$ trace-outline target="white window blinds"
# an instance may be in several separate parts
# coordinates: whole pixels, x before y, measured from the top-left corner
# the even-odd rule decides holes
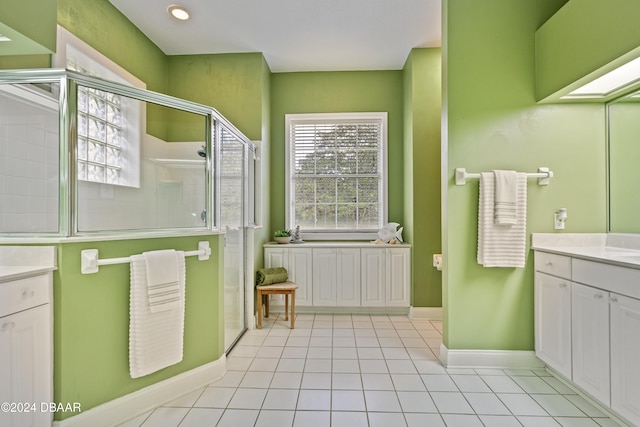
[[[384,152],[386,136],[386,114],[375,113],[367,115],[346,113],[339,115],[288,115],[290,198],[289,215],[291,227],[300,226],[302,230],[370,231],[379,229],[383,222],[383,215],[386,211],[385,200]]]

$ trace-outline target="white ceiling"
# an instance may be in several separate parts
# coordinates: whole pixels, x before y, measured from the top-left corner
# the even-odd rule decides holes
[[[441,0],[137,0],[109,0],[162,50],[169,55],[262,52],[272,72],[360,70],[401,70],[411,49],[417,47],[439,47],[441,43]],[[180,22],[170,17],[166,10],[172,1],[185,7],[191,12],[191,21]]]

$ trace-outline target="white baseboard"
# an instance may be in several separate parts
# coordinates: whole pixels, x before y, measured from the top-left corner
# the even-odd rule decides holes
[[[423,319],[437,321],[442,321],[442,307],[410,307],[409,318],[412,319]]]
[[[546,365],[536,357],[534,351],[483,350],[450,350],[443,343],[440,348],[440,359],[446,368],[488,368],[511,369],[535,369],[542,368]]]
[[[226,357],[224,353],[219,359],[149,386],[105,403],[74,416],[60,421],[54,421],[52,427],[82,427],[86,426],[105,427],[117,425],[181,396],[205,386],[221,378],[226,373]]]

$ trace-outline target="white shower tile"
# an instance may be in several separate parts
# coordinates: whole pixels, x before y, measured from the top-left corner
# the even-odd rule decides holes
[[[226,408],[237,388],[213,387],[208,387],[204,391],[196,402],[195,401],[194,407],[221,408]]]
[[[440,413],[445,414],[473,414],[474,412],[467,402],[462,393],[456,392],[431,392],[431,396]]]
[[[538,404],[544,408],[551,416],[570,416],[578,417],[586,415],[562,395],[551,395],[535,394],[530,396],[536,400]]]
[[[426,387],[423,382],[420,376],[413,374],[391,374],[392,380],[396,391],[426,391]]]
[[[302,373],[296,372],[276,372],[274,375],[269,388],[276,389],[299,389],[301,384],[302,378]]]
[[[514,415],[521,416],[547,416],[548,414],[540,405],[527,394],[507,394],[501,393],[496,395]]]
[[[366,374],[361,374],[363,386],[364,390],[395,390],[390,374]]]
[[[475,415],[448,414],[443,414],[442,416],[447,426],[466,427],[483,427],[483,425],[479,418]]]
[[[223,415],[217,425],[217,427],[227,427],[250,426],[254,425],[257,419],[259,412],[258,410],[229,409],[225,411]]]
[[[299,393],[297,404],[297,410],[298,412],[302,410],[318,411],[331,410],[331,390],[306,390],[302,389]]]
[[[360,374],[352,373],[334,373],[332,376],[332,390],[363,390],[362,381]]]
[[[441,416],[437,414],[410,413],[409,413],[404,413],[405,417],[408,427],[445,427],[444,421],[443,421]]]
[[[294,418],[294,427],[326,427],[330,425],[331,415],[331,411],[296,411]]]
[[[235,409],[260,409],[267,393],[267,389],[239,388],[234,395],[228,405],[228,408]]]
[[[503,404],[493,393],[462,393],[474,410],[476,414],[493,415],[511,415],[510,411]]]
[[[299,389],[270,389],[267,393],[261,409],[288,410],[295,410],[298,398]]]

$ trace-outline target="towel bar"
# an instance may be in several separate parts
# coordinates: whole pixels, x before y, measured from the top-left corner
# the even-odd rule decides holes
[[[547,167],[539,167],[537,173],[528,173],[526,174],[528,178],[538,178],[538,185],[548,185],[551,179],[554,175],[552,171]],[[465,168],[455,168],[455,184],[460,186],[461,185],[465,185],[467,179],[480,178],[480,173],[467,173]]]
[[[81,250],[81,274],[90,274],[98,272],[100,265],[109,265],[126,263],[130,263],[130,257],[113,258],[105,259],[99,259],[98,249]],[[198,244],[198,250],[192,251],[187,251],[183,254],[186,256],[198,256],[198,260],[208,260],[211,254],[211,250],[208,241],[200,241]]]

